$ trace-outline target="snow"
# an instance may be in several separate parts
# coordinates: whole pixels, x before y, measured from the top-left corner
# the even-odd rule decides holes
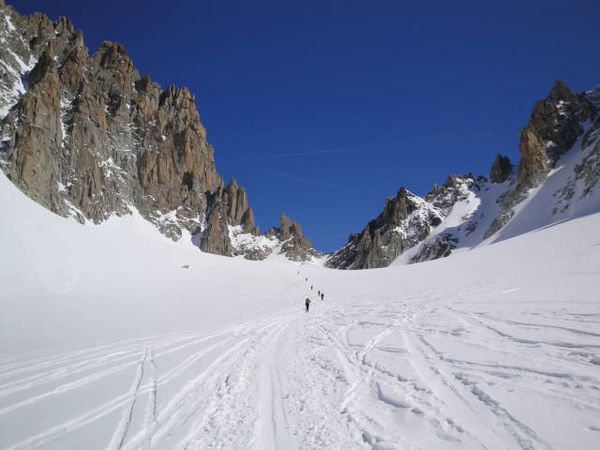
[[[1,68],[5,73],[5,79],[0,87],[0,120],[6,117],[11,109],[26,91],[24,76],[34,67],[37,61],[33,58],[27,63],[18,55],[9,48],[3,49],[9,57],[0,61]],[[5,11],[1,11],[0,15],[6,24],[6,30],[1,38],[3,43],[7,42],[8,35],[12,34],[25,43],[13,24],[9,15]]]
[[[253,250],[258,250],[268,252],[272,252],[281,246],[280,241],[274,237],[270,238],[263,235],[255,236],[249,233],[244,233],[242,225],[236,226],[229,226],[229,235],[233,248],[241,252]]]
[[[423,200],[424,207],[437,211],[438,217],[443,217],[442,222],[434,228],[425,240],[404,252],[392,264],[399,265],[409,264],[412,258],[418,254],[425,246],[433,242],[443,234],[448,233],[457,239],[456,248],[451,251],[454,255],[474,248],[482,243],[484,234],[500,210],[497,199],[515,183],[512,177],[501,183],[480,182],[480,191],[469,190],[465,182],[460,187],[462,200],[456,201],[448,211],[442,211]],[[469,229],[469,224],[474,224],[473,229]]]
[[[516,180],[514,171],[504,183],[478,182],[479,189],[469,189],[466,184],[460,185],[462,199],[455,202],[449,210],[442,210],[421,199],[421,204],[418,210],[411,214],[411,219],[417,214],[424,215],[428,210],[436,212],[443,220],[423,241],[402,253],[392,264],[397,265],[407,264],[426,247],[445,235],[451,236],[456,242],[451,254],[457,254],[537,230],[579,217],[600,212],[600,193],[593,181],[589,181],[590,186],[586,186],[586,179],[576,179],[576,169],[587,165],[590,172],[594,172],[595,156],[592,152],[597,144],[599,137],[590,137],[587,148],[582,148],[583,133],[570,150],[564,154],[542,182],[537,187],[530,189],[524,199],[513,208],[514,214],[505,226],[493,235],[485,239],[485,233],[501,211],[497,200],[515,188]],[[404,237],[414,232],[408,227],[399,227],[395,230]],[[583,127],[586,132],[591,126],[587,122]],[[556,145],[549,141],[547,145]]]
[[[582,196],[583,181],[574,179],[574,169],[586,157],[588,149],[581,149],[581,137],[570,151],[565,154],[557,163],[556,167],[550,172],[542,184],[530,191],[528,197],[515,208],[515,215],[506,226],[490,239],[490,243],[506,239],[554,224],[600,211],[600,193],[596,191],[594,195]],[[588,147],[592,148],[595,142]],[[567,191],[571,191],[566,196]]]
[[[439,217],[443,217],[443,212],[423,199],[413,194],[411,196],[411,200],[417,205],[415,210],[409,214],[407,218],[403,221],[402,225],[394,228],[394,231],[399,234],[403,238],[407,238],[407,236],[413,236],[418,233],[419,224],[427,223],[428,222],[427,218],[432,215]]]
[[[128,173],[113,161],[112,155],[107,158],[99,163],[99,167],[103,169],[105,175],[110,178],[116,175],[122,177]]]
[[[72,101],[65,97],[61,97],[60,102],[60,116],[59,114],[61,133],[61,148],[64,148],[64,145],[68,136],[66,127],[65,123],[66,117],[72,104]]]
[[[12,33],[12,32],[16,31],[16,28],[15,28],[9,15],[5,14],[3,17],[7,27],[8,31]]]
[[[110,218],[106,223],[82,225],[55,215],[34,203],[0,174],[0,278],[2,310],[0,317],[0,447],[14,449],[40,447],[52,449],[101,448],[353,449],[440,448],[598,448],[600,422],[600,214],[588,215],[434,262],[364,271],[338,271],[276,259],[256,262],[204,254],[184,240],[170,242],[138,214]],[[303,312],[304,298],[312,298],[311,312]],[[317,290],[325,291],[325,301],[317,300]]]

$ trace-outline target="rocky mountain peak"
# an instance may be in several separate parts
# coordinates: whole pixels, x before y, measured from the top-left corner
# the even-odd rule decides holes
[[[280,231],[280,237],[282,241],[285,241],[292,238],[300,239],[300,240],[308,242],[308,246],[312,247],[309,240],[305,237],[300,224],[292,220],[284,213],[282,213],[279,218],[280,222],[279,233]]]
[[[62,16],[60,17],[59,17],[55,24],[55,32],[58,34],[62,34],[64,33],[71,34],[75,33],[75,29],[73,24],[69,18]]]
[[[17,186],[42,205],[63,216],[74,216],[80,221],[102,222],[112,215],[139,213],[171,239],[181,239],[187,232],[204,251],[230,256],[244,254],[231,243],[230,227],[239,227],[240,233],[258,238],[259,234],[245,189],[232,180],[225,188],[215,166],[214,153],[196,107],[194,95],[185,87],[167,86],[164,90],[147,75],[140,76],[124,46],[120,43],[105,41],[89,56],[82,33],[65,17],[53,21],[39,12],[24,17],[9,7],[0,9],[0,36],[7,45],[0,47],[0,59],[9,70],[0,72],[0,167]],[[297,227],[292,227],[303,249],[306,242]],[[254,252],[252,258],[259,259],[267,254]]]
[[[487,178],[480,176],[476,176],[471,173],[467,173],[462,175],[450,174],[442,185],[434,185],[432,189],[425,195],[424,200],[441,211],[446,211],[452,207],[456,202],[466,199],[471,191],[478,191],[481,184],[487,182]]]
[[[547,97],[536,102],[534,106],[527,125],[521,132],[519,145],[521,158],[518,171],[518,184],[524,188],[534,186],[546,175],[556,162],[575,142],[584,131],[581,123],[591,119],[595,113],[595,109],[591,102],[583,95],[573,93],[569,87],[562,81],[558,80],[551,89]]]
[[[321,256],[313,247],[311,242],[304,234],[300,225],[291,219],[283,212],[279,218],[280,223],[278,227],[271,227],[264,235],[269,238],[275,238],[282,243],[280,253],[284,254],[287,258],[296,261],[307,261],[315,257]]]
[[[103,41],[94,55],[94,58],[98,60],[100,67],[104,67],[111,66],[115,67],[124,64],[128,66],[133,65],[125,48],[121,43],[109,41]]]
[[[386,199],[383,212],[373,221],[369,223],[370,230],[375,231],[383,226],[388,226],[392,227],[398,225],[409,216],[408,215],[416,209],[417,205],[414,200],[416,196],[402,186],[394,197],[389,197]]]
[[[350,235],[348,243],[329,258],[326,263],[328,267],[344,269],[361,269],[383,267],[387,266],[401,254],[423,240],[441,221],[441,213],[438,209],[405,188],[400,188],[395,196],[386,199],[382,213],[374,219],[369,222],[362,232]]]
[[[491,167],[489,176],[492,183],[501,183],[505,181],[509,176],[512,171],[513,167],[508,157],[503,155],[497,154],[495,158]]]
[[[570,102],[577,101],[577,96],[563,80],[557,79],[554,83],[547,96],[547,100],[552,103],[565,102]]]
[[[484,237],[490,237],[508,223],[514,214],[514,207],[527,197],[529,189],[538,186],[555,166],[561,156],[570,150],[584,132],[584,124],[591,122],[597,114],[596,106],[583,94],[575,94],[563,81],[557,80],[545,98],[537,101],[534,105],[526,127],[521,130],[519,146],[520,154],[520,160],[517,171],[516,184],[511,190],[503,194],[498,200],[500,211],[487,230]]]

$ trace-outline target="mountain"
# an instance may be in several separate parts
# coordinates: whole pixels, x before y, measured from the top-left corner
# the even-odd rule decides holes
[[[326,261],[327,267],[343,269],[361,269],[383,267],[393,264],[415,263],[445,257],[455,252],[518,235],[536,228],[600,210],[600,87],[581,94],[573,93],[563,81],[557,81],[546,98],[535,103],[527,125],[520,133],[520,162],[515,168],[507,157],[498,154],[494,160],[488,177],[471,175],[451,175],[442,186],[435,186],[423,199],[402,187],[395,196],[386,199],[383,212],[369,223],[361,232],[350,235],[347,244],[332,254]]]
[[[323,260],[303,233],[301,226],[282,214],[279,225],[261,233],[257,226],[246,190],[233,179],[226,185],[215,167],[214,152],[189,89],[169,86],[164,90],[147,75],[140,75],[122,45],[104,41],[95,53],[89,54],[80,31],[65,17],[53,21],[39,12],[25,17],[0,1],[0,75],[0,169],[29,197],[62,217],[73,217],[80,222],[103,223],[111,217],[138,213],[171,240],[188,240],[204,252],[260,260],[276,254],[294,261]],[[566,219],[600,210],[598,188],[600,169],[600,88],[577,95],[563,82],[558,80],[545,98],[535,103],[527,125],[520,133],[520,161],[514,166],[506,156],[496,155],[488,176],[468,174],[452,175],[421,198],[404,187],[385,201],[383,212],[368,223],[361,232],[350,235],[347,244],[327,257],[326,266],[341,269],[363,269],[426,261],[510,237]]]
[[[55,22],[39,12],[23,17],[11,7],[0,2],[0,38],[3,44],[0,50],[0,166],[9,179],[31,198],[61,216],[72,216],[81,222],[101,223],[114,215],[121,216],[137,211],[173,241],[189,237],[202,251],[229,256],[242,255],[251,259],[262,259],[278,251],[293,259],[307,260],[318,254],[303,234],[270,231],[260,235],[245,189],[232,180],[226,187],[215,166],[214,153],[195,105],[195,99],[188,89],[169,86],[164,90],[147,75],[140,75],[121,43],[105,42],[91,56],[85,46],[82,32],[75,29],[69,19],[62,17]],[[286,220],[279,228],[301,233],[301,227]]]
[[[215,169],[213,154],[190,93],[183,89],[162,89],[147,77],[139,77],[120,45],[107,43],[90,57],[67,19],[51,22],[42,15],[20,16],[0,2],[0,247],[0,449],[121,450],[154,449],[318,449],[337,450],[392,449],[597,449],[600,435],[600,298],[599,91],[576,95],[561,83],[537,107],[522,135],[522,160],[517,164],[498,154],[487,177],[470,174],[452,175],[422,198],[403,188],[387,200],[382,212],[328,260],[346,268],[388,266],[378,270],[328,270],[320,264],[301,264],[319,257],[299,225],[282,213],[278,225],[260,234],[246,192],[234,179],[225,184]]]

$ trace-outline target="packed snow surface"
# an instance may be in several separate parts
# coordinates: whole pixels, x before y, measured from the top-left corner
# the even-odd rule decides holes
[[[278,260],[255,262],[203,254],[186,242],[172,243],[137,215],[113,218],[102,226],[84,225],[51,214],[25,196],[1,174],[0,179],[0,297],[0,448],[94,449],[175,448],[273,449],[518,448],[598,448],[600,425],[600,214],[590,215],[438,261],[366,271],[339,271]],[[310,313],[304,312],[304,299],[312,299]]]

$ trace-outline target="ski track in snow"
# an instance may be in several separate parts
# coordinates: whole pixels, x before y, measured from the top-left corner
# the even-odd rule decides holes
[[[0,422],[7,424],[22,420],[36,425],[15,442],[0,438],[2,447],[11,449],[76,447],[78,442],[86,442],[86,448],[132,449],[143,448],[205,449],[210,448],[300,449],[401,448],[499,448],[550,449],[547,427],[532,419],[531,409],[549,408],[559,421],[566,413],[600,418],[600,372],[595,357],[600,347],[600,314],[589,301],[552,306],[524,303],[518,310],[488,309],[459,298],[450,303],[433,295],[421,298],[388,299],[367,304],[314,300],[310,314],[289,310],[210,333],[173,333],[66,352],[43,352],[0,360]],[[69,417],[53,417],[52,406],[61,402],[77,402],[76,414]],[[578,432],[599,434],[595,426]]]

